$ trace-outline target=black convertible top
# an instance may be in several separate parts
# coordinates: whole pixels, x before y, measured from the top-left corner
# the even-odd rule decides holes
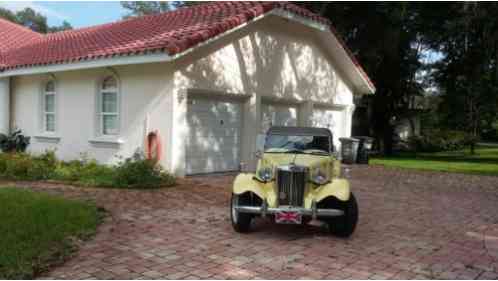
[[[331,137],[332,139],[332,134],[330,130],[327,128],[304,127],[289,127],[273,126],[275,127],[271,127],[268,131],[267,134],[274,135],[288,135],[311,136],[322,136]]]

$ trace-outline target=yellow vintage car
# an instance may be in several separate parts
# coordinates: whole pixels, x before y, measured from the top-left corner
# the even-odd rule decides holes
[[[256,217],[271,218],[277,223],[286,224],[304,224],[314,219],[325,222],[332,233],[338,236],[347,237],[354,232],[358,219],[358,206],[347,179],[341,177],[341,164],[335,155],[332,135],[329,129],[304,127],[272,127],[260,141],[261,145],[256,173],[241,173],[234,179],[231,203],[231,219],[234,230],[238,232],[249,232],[252,219]]]

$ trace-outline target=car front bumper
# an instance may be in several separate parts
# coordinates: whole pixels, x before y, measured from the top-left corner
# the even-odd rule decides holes
[[[235,210],[241,213],[259,214],[263,217],[281,212],[297,212],[303,216],[309,216],[313,218],[313,219],[325,217],[336,217],[344,215],[344,211],[337,209],[318,209],[314,201],[311,208],[294,207],[286,206],[282,206],[278,208],[269,208],[265,201],[261,206],[235,206]]]

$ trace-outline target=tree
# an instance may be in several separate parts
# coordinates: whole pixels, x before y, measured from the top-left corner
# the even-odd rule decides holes
[[[61,26],[55,26],[49,27],[48,31],[49,33],[53,33],[57,32],[70,30],[73,29],[73,28],[70,23],[65,20],[64,20]]]
[[[17,24],[22,25],[36,32],[43,33],[54,32],[72,29],[72,27],[69,22],[65,21],[63,23],[61,26],[49,27],[47,23],[47,19],[46,17],[30,8],[26,8],[16,13],[6,9],[0,8],[0,17]]]
[[[435,24],[427,35],[427,40],[434,48],[439,50],[444,54],[444,58],[433,66],[436,70],[434,77],[442,91],[442,102],[438,112],[443,116],[442,126],[469,132],[472,136],[471,150],[473,154],[475,141],[479,139],[483,130],[491,128],[498,118],[497,110],[498,106],[498,20],[496,16],[498,12],[498,4],[494,3],[464,2],[445,4],[445,11],[430,20]]]
[[[376,94],[370,97],[373,117],[372,123],[373,133],[379,141],[380,148],[386,154],[392,154],[393,144],[394,124],[396,120],[403,116],[411,104],[412,97],[422,94],[423,85],[415,78],[422,65],[420,60],[424,46],[421,40],[421,24],[422,18],[416,3],[364,3],[360,4],[344,2],[339,3],[331,2],[303,2],[302,5],[329,19],[364,67],[376,86],[377,90]]]
[[[24,8],[26,9],[20,11],[16,13],[17,20],[20,24],[31,29],[32,30],[41,33],[47,33],[48,29],[47,19],[44,16],[30,8]]]
[[[206,2],[186,1],[173,1],[169,2],[165,1],[122,1],[121,6],[126,9],[129,10],[129,14],[126,15],[125,18],[136,16],[141,16],[153,14],[161,13],[176,9],[182,7],[205,3]]]
[[[0,18],[6,19],[7,20],[11,22],[18,23],[17,20],[17,18],[15,14],[9,10],[5,9],[0,7]]]
[[[130,13],[124,17],[140,16],[159,13],[165,12],[171,9],[170,3],[165,1],[122,1],[121,4],[122,7],[130,11]]]

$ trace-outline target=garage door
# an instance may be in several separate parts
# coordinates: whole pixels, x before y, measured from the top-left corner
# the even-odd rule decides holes
[[[326,109],[318,108],[313,109],[312,121],[312,125],[315,127],[325,128],[329,128],[333,134],[334,140],[334,144],[338,149],[339,145],[339,137],[343,137],[343,133],[341,125],[343,121],[343,112],[339,110]]]
[[[298,110],[295,106],[282,105],[262,104],[262,109],[261,113],[262,117],[262,133],[266,133],[267,130],[272,126],[297,126]]]
[[[188,103],[187,114],[187,121],[189,129],[189,135],[186,146],[186,174],[196,174],[218,172],[235,171],[239,169],[239,165],[241,120],[241,107],[239,103],[214,100],[204,99],[190,99]]]

